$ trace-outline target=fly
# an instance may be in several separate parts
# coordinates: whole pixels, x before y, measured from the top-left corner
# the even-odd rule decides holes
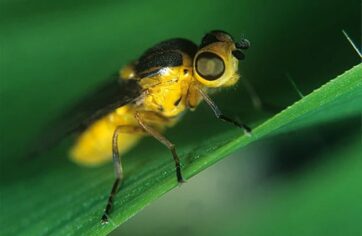
[[[244,59],[244,50],[249,48],[249,41],[245,39],[235,41],[227,32],[214,30],[204,36],[199,46],[187,39],[177,38],[164,41],[145,51],[139,59],[122,68],[117,75],[115,79],[111,80],[70,110],[61,118],[53,136],[42,140],[43,147],[50,146],[67,135],[73,133],[79,134],[70,151],[71,159],[81,165],[96,166],[113,159],[115,174],[115,178],[101,221],[107,224],[115,196],[121,186],[123,178],[123,171],[120,157],[137,143],[143,136],[150,135],[156,139],[170,150],[175,164],[177,180],[180,184],[184,182],[179,158],[173,143],[162,134],[165,129],[173,126],[180,118],[182,113],[187,110],[194,110],[203,99],[210,107],[217,118],[230,123],[244,130],[247,134],[251,132],[249,127],[224,115],[208,95],[212,90],[235,85],[239,79],[238,68],[239,61]]]

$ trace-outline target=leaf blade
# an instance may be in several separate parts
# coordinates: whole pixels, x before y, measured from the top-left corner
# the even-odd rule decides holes
[[[2,234],[43,234],[56,233],[60,235],[83,233],[96,235],[108,233],[156,199],[177,186],[172,163],[168,157],[168,153],[163,152],[157,160],[153,160],[145,166],[142,162],[128,162],[130,169],[126,172],[127,178],[123,187],[117,196],[112,214],[113,224],[103,226],[99,224],[99,218],[107,197],[109,186],[113,178],[109,171],[108,166],[93,170],[86,170],[66,164],[62,166],[54,173],[43,173],[35,178],[26,180],[14,187],[5,188],[2,195],[2,201],[8,208],[15,203],[12,198],[13,192],[24,195],[14,199],[18,202],[26,200],[26,195],[31,195],[32,191],[40,191],[44,189],[50,189],[49,195],[37,194],[27,204],[19,203],[15,213],[5,220],[3,214],[1,221],[7,227],[1,227]],[[181,159],[184,164],[184,173],[187,178],[191,177],[225,157],[232,152],[250,143],[265,137],[297,129],[330,120],[339,119],[361,112],[362,96],[362,84],[361,80],[362,70],[362,65],[360,64],[308,95],[285,110],[255,128],[252,137],[241,136],[241,130],[234,130],[223,133],[209,141],[197,145],[190,150],[182,149]],[[16,221],[17,214],[23,210],[28,212],[32,210],[34,202],[38,202],[37,206],[41,206],[49,197],[53,198],[46,207],[32,213],[27,220]],[[71,181],[63,186],[64,191],[52,187],[53,180]],[[72,211],[64,215],[60,215],[56,212],[64,206]],[[337,103],[340,113],[336,114],[332,112],[322,113],[336,106]],[[24,190],[24,186],[32,185],[39,185],[31,189]],[[71,182],[72,178],[79,178],[78,181]],[[64,176],[65,171],[71,174]],[[51,183],[48,179],[53,179]]]

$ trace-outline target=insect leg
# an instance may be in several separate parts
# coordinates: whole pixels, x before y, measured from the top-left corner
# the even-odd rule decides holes
[[[123,177],[123,170],[120,157],[119,155],[118,142],[118,137],[120,133],[135,133],[144,132],[142,128],[141,127],[122,125],[124,126],[118,126],[115,130],[113,134],[112,141],[112,150],[113,160],[115,175],[115,180],[113,184],[112,189],[108,198],[107,204],[101,219],[102,224],[103,223],[108,223],[108,216],[112,208],[113,204],[113,200],[120,187],[122,183]]]
[[[139,124],[145,131],[156,139],[163,144],[171,151],[173,158],[175,162],[176,168],[176,173],[177,179],[179,183],[184,183],[185,181],[182,175],[181,170],[180,161],[178,156],[176,152],[175,145],[171,142],[164,136],[156,130],[145,123],[141,117],[140,113],[138,111],[135,115],[136,118]]]
[[[281,110],[283,109],[283,108],[267,102],[263,101],[258,94],[255,89],[249,81],[245,78],[241,78],[241,80],[248,94],[251,99],[253,105],[255,109],[261,111],[273,114],[275,114]]]
[[[255,109],[260,110],[262,110],[263,105],[262,101],[260,97],[257,93],[256,91],[249,81],[245,78],[241,78],[241,80],[244,85],[244,86],[252,101],[252,103]]]
[[[243,129],[246,134],[250,135],[251,131],[251,128],[250,128],[246,125],[242,123],[240,123],[224,115],[217,106],[206,93],[199,88],[197,88],[197,89],[202,96],[203,98],[209,106],[210,106],[214,113],[217,118],[226,122],[232,123],[233,124],[238,127]]]

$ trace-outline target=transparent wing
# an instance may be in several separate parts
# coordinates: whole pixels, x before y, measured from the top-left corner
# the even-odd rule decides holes
[[[37,140],[32,146],[31,157],[47,150],[54,146],[67,136],[74,133],[79,133],[86,129],[90,124],[118,108],[134,101],[140,96],[141,90],[136,80],[120,80],[117,75],[108,80],[97,89],[82,99],[72,107],[64,112],[61,116],[49,124]]]

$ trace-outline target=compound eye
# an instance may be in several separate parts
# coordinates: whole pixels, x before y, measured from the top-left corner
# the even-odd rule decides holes
[[[211,81],[216,80],[222,76],[224,72],[225,68],[225,65],[223,60],[217,55],[213,53],[209,52],[204,52],[200,54],[199,54],[196,60],[196,67],[197,73],[205,79]]]

